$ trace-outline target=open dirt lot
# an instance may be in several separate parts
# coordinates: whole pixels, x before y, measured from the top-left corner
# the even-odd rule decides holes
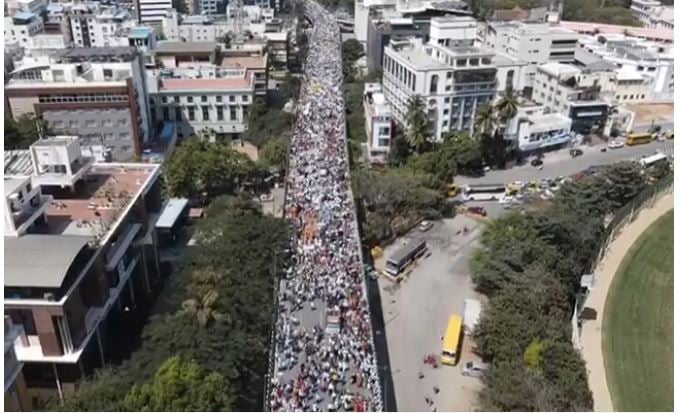
[[[468,217],[460,215],[454,218],[435,222],[433,228],[423,233],[416,229],[387,248],[384,255],[376,261],[376,270],[382,270],[388,257],[412,238],[426,238],[430,255],[419,259],[410,275],[397,287],[385,277],[379,277],[382,305],[398,411],[432,411],[434,407],[439,411],[473,411],[477,391],[482,387],[479,379],[462,376],[461,370],[465,362],[473,360],[471,340],[466,336],[463,340],[463,350],[458,366],[440,366],[436,369],[423,363],[424,355],[435,354],[439,363],[442,342],[449,316],[454,313],[463,316],[463,301],[469,298],[484,302],[482,297],[474,291],[468,268],[468,258],[476,247],[476,240],[482,229],[482,224]],[[425,397],[433,399],[434,403],[431,407],[425,402]],[[466,225],[469,230],[467,234],[459,233]],[[433,389],[436,385],[441,390],[437,395]],[[425,375],[421,380],[418,376],[420,371]]]
[[[660,123],[664,121],[673,121],[674,107],[673,103],[666,103],[662,104],[645,104],[631,105],[630,108],[636,114],[635,119],[635,124],[644,124],[651,123],[653,119],[656,123]]]

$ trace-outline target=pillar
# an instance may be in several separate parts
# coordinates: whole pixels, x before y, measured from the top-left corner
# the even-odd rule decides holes
[[[64,400],[63,395],[63,393],[59,377],[57,368],[55,363],[52,363],[53,371],[55,378],[56,383],[60,401],[63,405]]]

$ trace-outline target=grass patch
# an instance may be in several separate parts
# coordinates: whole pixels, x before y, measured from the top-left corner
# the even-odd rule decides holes
[[[614,409],[618,411],[673,411],[673,214],[672,210],[661,217],[646,230],[632,246],[616,274],[607,296],[603,322],[603,351],[608,384]]]

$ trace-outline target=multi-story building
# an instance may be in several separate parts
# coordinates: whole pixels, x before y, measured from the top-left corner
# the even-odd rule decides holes
[[[125,337],[129,320],[137,316],[137,305],[147,300],[158,284],[159,260],[154,232],[153,217],[161,212],[162,204],[159,165],[143,164],[92,164],[91,160],[82,156],[79,143],[74,138],[51,138],[34,143],[30,153],[32,172],[30,176],[10,176],[6,170],[5,181],[5,221],[13,223],[12,228],[24,228],[23,232],[5,232],[4,312],[21,331],[13,344],[17,360],[23,364],[23,376],[31,399],[57,394],[61,397],[73,388],[77,381],[108,362],[117,354],[121,337]],[[11,209],[23,197],[30,197],[31,209],[19,216]]]
[[[79,47],[95,47],[126,46],[129,44],[127,36],[129,30],[137,25],[136,21],[129,10],[123,8],[113,7],[106,7],[93,4],[80,4],[73,7],[70,16],[70,25],[74,43]]]
[[[384,50],[391,40],[399,41],[411,38],[423,38],[426,34],[420,26],[416,25],[412,18],[397,18],[393,19],[374,19],[370,20],[367,34],[366,53],[367,66],[369,71],[380,70],[383,62]]]
[[[406,118],[408,101],[413,96],[420,96],[425,102],[431,133],[435,140],[441,139],[444,133],[455,130],[472,132],[474,121],[478,108],[491,103],[507,88],[517,89],[521,78],[524,64],[505,55],[474,46],[447,47],[434,44],[422,44],[420,40],[415,39],[407,42],[392,42],[385,50],[385,56],[383,64],[383,84],[385,96],[397,121],[404,126]]]
[[[656,0],[632,0],[630,7],[631,10],[637,19],[642,23],[644,27],[656,29],[668,29],[673,30],[674,26],[674,6],[665,6]]]
[[[138,23],[147,23],[160,25],[164,17],[173,10],[172,0],[135,0],[135,5],[137,12]]]
[[[434,17],[457,16],[471,16],[472,12],[468,8],[466,3],[458,0],[452,1],[428,1],[418,0],[414,1],[404,0],[359,0],[355,2],[354,27],[354,32],[357,40],[363,43],[367,43],[368,37],[369,23],[373,20],[377,19],[412,18],[414,22],[420,26],[426,36],[430,30],[430,20]]]
[[[48,4],[47,0],[8,0],[4,2],[6,15],[13,16],[20,12],[24,12],[33,13],[39,15],[43,12]]]
[[[4,325],[4,372],[4,412],[10,412],[31,411],[32,408],[22,371],[23,367],[23,363],[18,360],[14,348],[14,343],[20,336],[22,331],[21,328],[13,324],[10,317],[5,316]]]
[[[199,12],[203,15],[218,14],[224,14],[226,10],[227,4],[227,0],[198,0],[198,8]]]
[[[364,90],[364,106],[366,125],[366,134],[367,138],[366,147],[367,157],[370,162],[386,162],[391,145],[392,131],[392,115],[390,107],[385,101],[385,97],[382,92],[382,86],[378,83],[366,83]]]
[[[569,64],[555,63],[548,63],[538,67],[534,83],[532,98],[535,102],[544,105],[547,111],[551,113],[560,113],[572,119],[572,130],[581,133],[590,133],[593,128],[604,126],[608,116],[608,108],[613,104],[616,82],[616,74],[613,70],[605,68],[588,69]]]
[[[650,101],[663,101],[668,102],[673,100],[674,84],[674,51],[672,45],[663,44],[620,35],[600,35],[593,37],[580,39],[575,60],[580,61],[591,59],[595,56],[616,66],[625,74],[636,72],[644,79],[643,83],[649,86],[643,100]]]
[[[4,35],[5,45],[17,45],[21,47],[26,47],[30,45],[31,39],[34,36],[43,33],[44,26],[42,18],[37,14],[31,12],[21,11],[12,16],[4,18]]]
[[[569,30],[543,23],[503,22],[480,23],[479,42],[485,47],[495,50],[527,63],[524,79],[521,83],[520,89],[530,89],[533,83],[536,70],[539,65],[551,62],[569,63],[574,61],[574,55],[580,35]]]
[[[559,26],[576,32],[582,34],[593,36],[598,35],[610,35],[614,34],[627,35],[632,37],[665,44],[670,44],[674,43],[674,35],[673,30],[665,29],[654,29],[630,26],[612,25],[589,22],[576,22],[560,21]]]
[[[112,48],[79,48],[57,51],[43,64],[16,68],[5,88],[5,94],[11,116],[15,118],[25,114],[31,114],[43,119],[55,133],[81,136],[85,142],[103,144],[109,149],[112,160],[127,161],[140,156],[144,144],[153,132],[148,101],[145,71],[140,52],[133,47]]]

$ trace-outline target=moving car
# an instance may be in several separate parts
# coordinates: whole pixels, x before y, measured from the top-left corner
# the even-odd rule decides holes
[[[618,149],[624,147],[625,144],[623,140],[622,140],[617,139],[610,142],[609,141],[608,147],[611,149]]]
[[[421,232],[425,232],[432,228],[433,224],[432,222],[425,220],[419,224],[419,229]]]
[[[468,362],[463,366],[462,373],[463,375],[469,377],[474,377],[478,378],[483,376],[486,371],[488,370],[489,366],[488,364],[480,362]]]
[[[572,157],[573,158],[583,155],[583,150],[575,148],[569,150],[569,153]]]

